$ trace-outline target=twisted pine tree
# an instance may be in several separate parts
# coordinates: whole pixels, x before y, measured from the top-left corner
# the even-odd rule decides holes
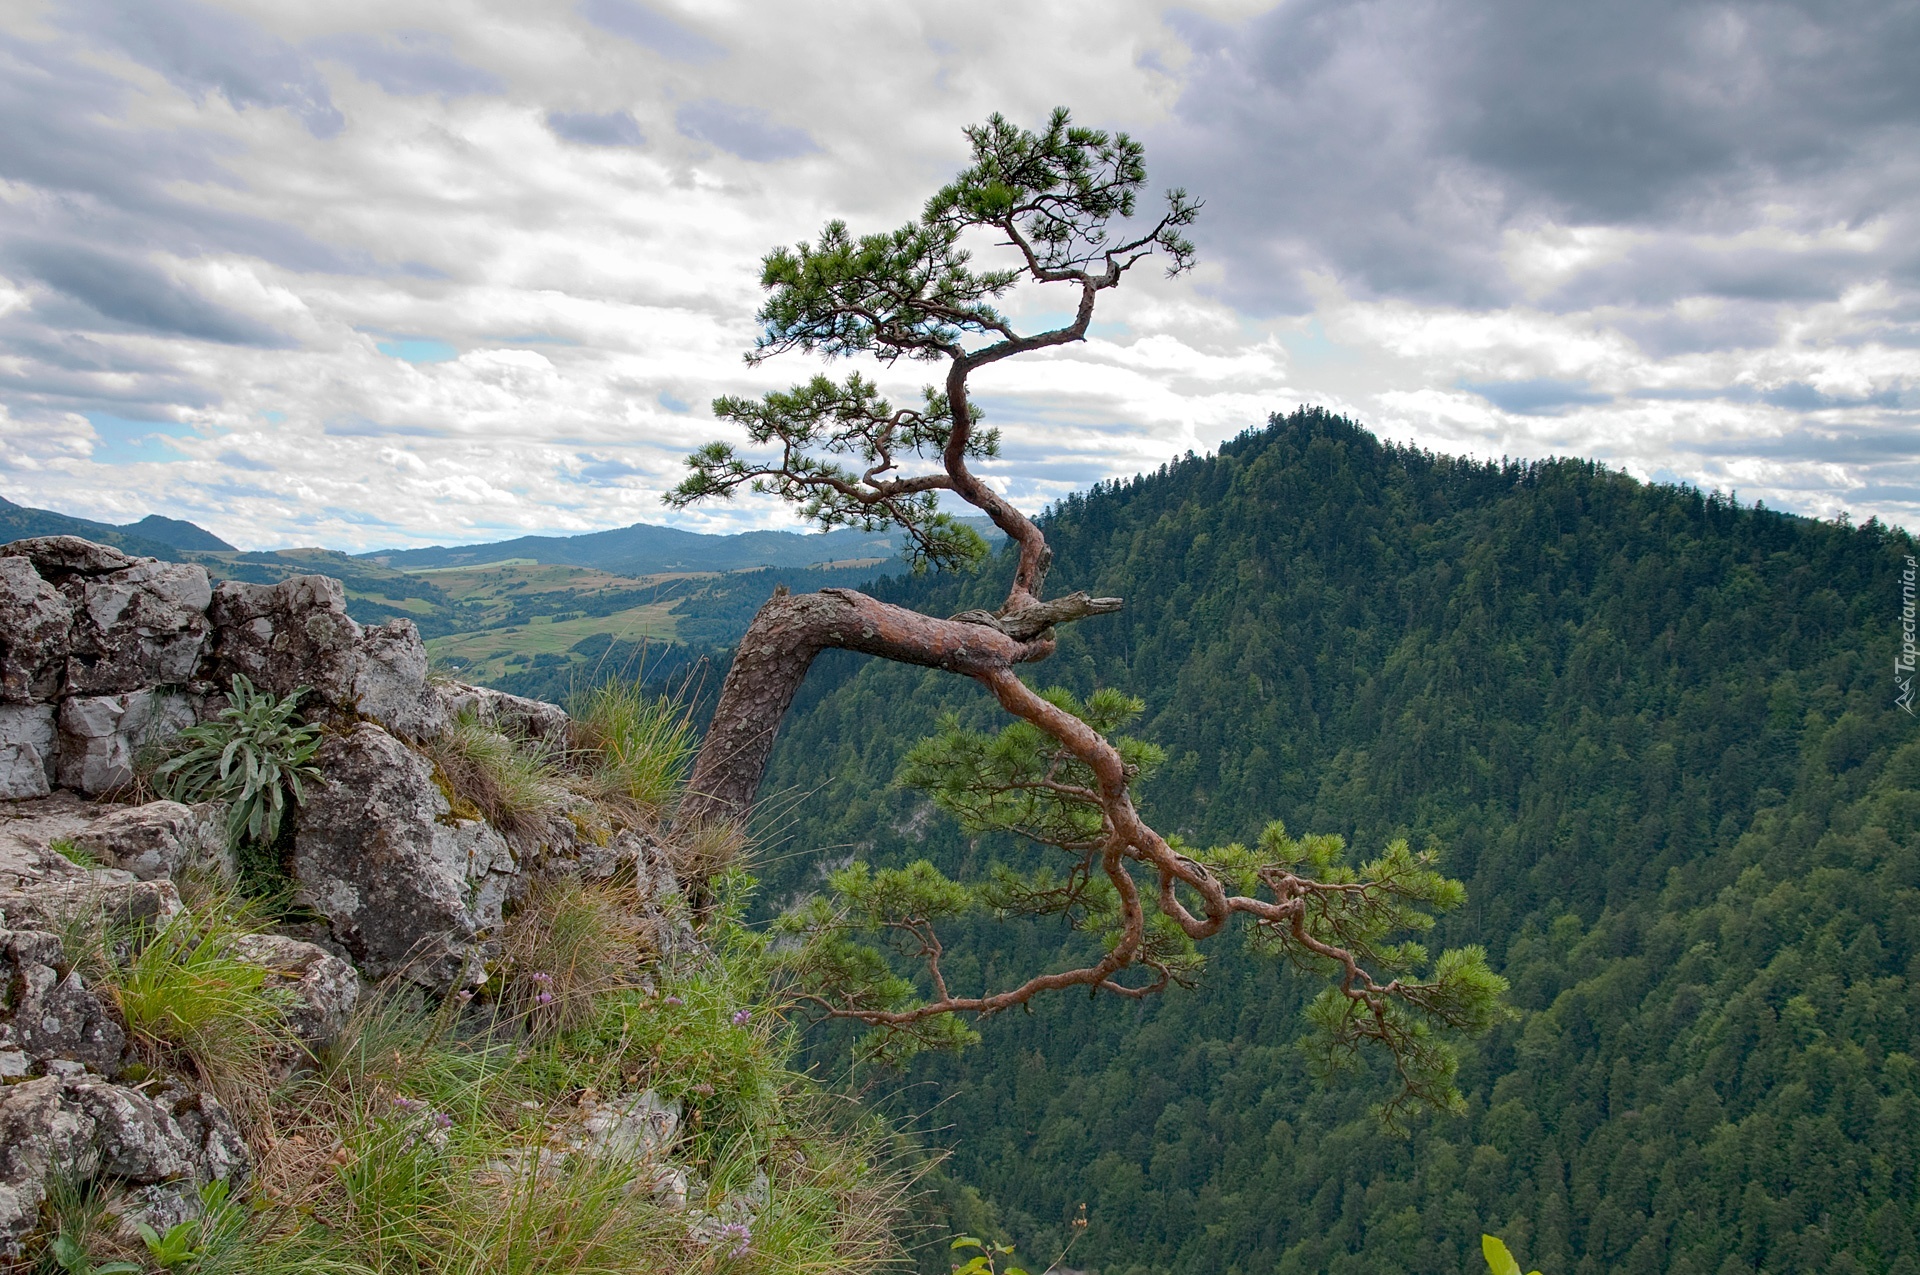
[[[814,243],[775,249],[763,261],[764,304],[750,366],[786,351],[945,363],[944,385],[926,387],[920,405],[896,407],[857,372],[840,382],[823,376],[759,399],[716,398],[714,414],[745,429],[750,452],[716,441],[691,455],[687,477],[666,499],[677,508],[746,489],[787,499],[817,526],[903,530],[916,569],[973,569],[988,551],[973,529],[940,509],[943,492],[985,513],[1008,538],[1018,562],[1002,607],[939,619],[841,588],[771,598],[740,643],[677,818],[684,828],[741,820],[748,814],[783,716],[816,654],[836,647],[977,680],[1014,720],[996,735],[973,733],[952,722],[912,751],[900,775],[973,832],[1006,831],[1061,851],[1057,868],[961,884],[924,862],[879,872],[857,863],[831,877],[831,896],[817,897],[782,920],[796,995],[826,1015],[871,1024],[867,1047],[881,1057],[976,1040],[960,1016],[987,1016],[1067,987],[1135,999],[1193,981],[1203,960],[1196,946],[1245,916],[1252,946],[1332,981],[1311,1006],[1321,1067],[1338,1071],[1368,1042],[1386,1048],[1402,1083],[1383,1109],[1390,1119],[1417,1102],[1456,1108],[1455,1055],[1440,1033],[1488,1027],[1505,986],[1476,947],[1446,952],[1434,962],[1412,937],[1465,898],[1462,886],[1437,872],[1435,856],[1396,842],[1371,863],[1349,864],[1339,837],[1293,838],[1276,822],[1254,844],[1199,850],[1160,835],[1136,811],[1129,788],[1162,760],[1157,747],[1119,734],[1143,704],[1109,689],[1081,701],[1063,690],[1035,691],[1016,672],[1054,653],[1056,626],[1121,609],[1121,599],[1044,593],[1051,554],[1040,527],[981,481],[972,463],[997,454],[998,434],[981,428],[969,395],[972,374],[1004,359],[1084,339],[1099,299],[1148,258],[1162,258],[1170,276],[1190,269],[1195,249],[1185,236],[1201,205],[1176,189],[1151,223],[1134,217],[1145,174],[1142,146],[1128,137],[1076,126],[1062,108],[1036,133],[995,116],[967,132],[973,161],[903,228],[856,238],[837,220]],[[953,988],[942,968],[941,923],[981,909],[1002,917],[1059,916],[1098,939],[1098,958],[997,989]],[[1061,285],[1078,293],[1072,322],[1049,330],[1019,332],[996,303],[1019,285]],[[965,243],[986,234],[1007,252],[1004,269],[978,269]]]

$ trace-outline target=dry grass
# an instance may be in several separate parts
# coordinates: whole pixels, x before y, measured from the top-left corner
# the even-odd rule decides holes
[[[566,799],[559,768],[549,753],[532,743],[507,736],[471,712],[462,712],[443,733],[425,747],[448,791],[449,800],[459,814],[464,803],[511,840],[534,836],[544,830],[550,817],[561,810]]]
[[[597,1000],[608,992],[639,985],[644,969],[655,957],[652,924],[642,915],[646,901],[631,885],[586,883],[566,877],[534,881],[524,902],[501,928],[503,1003],[535,1032],[578,1029],[594,1018]]]
[[[740,861],[748,845],[747,835],[740,826],[731,822],[719,822],[683,832],[667,847],[676,876],[680,881],[699,886],[721,875]]]

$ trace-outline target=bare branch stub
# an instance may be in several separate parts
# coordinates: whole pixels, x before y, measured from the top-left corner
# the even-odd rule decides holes
[[[918,406],[896,407],[857,372],[840,383],[823,376],[759,399],[716,398],[715,415],[744,429],[754,454],[717,441],[690,456],[688,477],[667,497],[677,507],[746,490],[780,496],[819,527],[901,528],[916,568],[967,569],[985,559],[985,541],[939,505],[944,494],[978,510],[1006,535],[1018,557],[1002,606],[941,620],[840,589],[770,599],[739,646],[677,820],[686,826],[747,817],[783,716],[817,652],[834,647],[955,673],[978,681],[1014,721],[999,737],[971,736],[954,726],[915,750],[903,775],[971,828],[1018,833],[1067,855],[1066,878],[1005,878],[982,888],[949,882],[926,863],[874,873],[857,864],[834,880],[839,903],[816,900],[787,920],[815,967],[796,995],[830,1016],[861,1020],[914,1047],[962,1042],[955,1015],[989,1015],[1072,986],[1134,998],[1193,981],[1200,959],[1194,947],[1243,915],[1276,956],[1335,979],[1314,1012],[1326,1030],[1329,1069],[1365,1040],[1386,1045],[1400,1069],[1406,1097],[1452,1102],[1451,1059],[1429,1028],[1484,1026],[1503,986],[1474,948],[1444,955],[1428,980],[1411,977],[1425,950],[1387,935],[1425,927],[1460,891],[1402,844],[1356,873],[1322,840],[1269,831],[1256,846],[1193,853],[1163,838],[1138,815],[1129,789],[1159,758],[1152,746],[1112,736],[1140,706],[1106,691],[1085,701],[1028,687],[1014,670],[1052,654],[1054,626],[1119,611],[1122,599],[1043,595],[1052,556],[1041,528],[974,473],[973,463],[998,455],[998,435],[981,427],[970,378],[1004,359],[1085,339],[1099,297],[1153,255],[1175,275],[1191,267],[1194,247],[1183,237],[1201,205],[1175,189],[1155,219],[1135,221],[1144,152],[1130,137],[1076,126],[1062,108],[1037,132],[996,117],[967,131],[973,162],[900,230],[855,237],[837,220],[814,243],[773,250],[763,261],[762,332],[748,363],[790,351],[947,364]],[[1080,968],[1037,973],[1011,988],[973,993],[949,988],[936,925],[980,906],[1002,915],[1057,914],[1099,938],[1099,956]],[[997,307],[998,300],[1021,283],[1073,289],[1073,320],[1057,328],[1023,334]],[[855,935],[893,934],[896,954],[920,963],[921,983],[899,979]],[[962,239],[985,230],[1010,254],[1011,265],[979,270]]]

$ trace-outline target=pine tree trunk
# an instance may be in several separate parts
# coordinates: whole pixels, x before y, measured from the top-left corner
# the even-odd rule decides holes
[[[818,652],[831,648],[855,650],[898,662],[940,669],[975,677],[1051,655],[1055,642],[1049,630],[1023,641],[990,619],[941,620],[881,602],[851,590],[829,589],[807,594],[776,594],[760,609],[738,648],[675,821],[684,828],[745,819],[751,810],[783,718]]]

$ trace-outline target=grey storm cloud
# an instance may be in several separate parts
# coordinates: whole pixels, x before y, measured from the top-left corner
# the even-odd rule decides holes
[[[199,97],[216,91],[237,108],[285,108],[300,118],[317,138],[337,134],[346,121],[333,104],[324,78],[305,54],[241,16],[189,0],[70,0],[63,11],[62,24],[161,73],[178,87]]]
[[[229,344],[277,347],[287,344],[283,335],[202,298],[145,261],[69,242],[20,240],[7,245],[4,256],[11,268],[42,282],[96,314],[108,330],[130,330],[189,337]],[[84,326],[69,319],[71,326]]]
[[[310,53],[342,62],[359,77],[394,95],[436,95],[499,94],[507,87],[500,77],[458,59],[449,51],[450,43],[444,36],[427,32],[399,32],[384,38],[362,33],[342,34],[309,42],[305,47]]]
[[[554,111],[546,116],[548,127],[559,137],[576,143],[599,146],[641,146],[646,140],[630,112],[594,113],[571,113]]]
[[[1498,382],[1460,382],[1460,387],[1479,395],[1503,410],[1519,415],[1538,416],[1560,415],[1576,407],[1609,402],[1613,396],[1591,390],[1585,381],[1568,381],[1546,378]]]
[[[723,56],[726,50],[712,40],[633,0],[582,0],[577,9],[588,21],[608,32],[642,45],[676,61],[695,63],[713,60]]]
[[[682,135],[706,143],[750,161],[766,162],[795,157],[817,151],[819,147],[805,130],[773,123],[764,111],[711,99],[684,104],[676,113],[675,122]]]
[[[1226,259],[1233,299],[1270,312],[1307,309],[1302,272],[1329,269],[1361,294],[1397,295],[1470,306],[1502,306],[1517,296],[1500,259],[1502,233],[1546,222],[1643,228],[1661,235],[1552,305],[1667,304],[1681,287],[1716,296],[1832,296],[1854,283],[1914,269],[1913,195],[1920,191],[1920,6],[1909,3],[1725,3],[1414,0],[1299,0],[1232,28],[1182,14],[1170,19],[1195,51],[1174,121],[1149,135],[1156,177],[1182,183],[1209,202],[1201,224],[1202,247]],[[1682,242],[1680,234],[1731,235],[1758,221],[1761,209],[1784,210],[1796,230],[1890,221],[1883,248],[1791,261],[1756,251],[1744,260]]]

